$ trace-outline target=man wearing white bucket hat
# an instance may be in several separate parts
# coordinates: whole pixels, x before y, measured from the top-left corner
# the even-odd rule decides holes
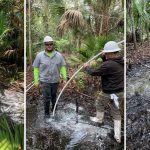
[[[43,41],[43,42],[45,46],[45,50],[44,50],[37,54],[33,64],[34,70],[34,82],[35,86],[38,86],[40,81],[41,88],[44,100],[44,110],[45,118],[49,118],[50,116],[49,105],[50,107],[50,100],[52,104],[51,108],[51,111],[53,111],[56,100],[56,95],[59,83],[60,78],[60,74],[61,74],[64,80],[64,84],[65,83],[67,79],[66,70],[66,64],[64,59],[62,55],[57,51],[55,51],[54,46],[54,42],[51,36],[46,36]]]
[[[91,120],[95,122],[102,123],[103,123],[104,113],[104,109],[107,105],[110,107],[110,111],[114,121],[114,137],[119,144],[121,141],[121,117],[120,106],[122,102],[123,104],[124,98],[124,63],[123,59],[120,55],[121,47],[120,49],[117,43],[113,41],[110,41],[105,44],[104,49],[102,52],[106,59],[99,68],[95,69],[89,68],[89,64],[85,64],[84,67],[88,74],[92,75],[93,76],[101,76],[102,90],[98,95],[97,99],[96,100],[96,117],[91,117]]]

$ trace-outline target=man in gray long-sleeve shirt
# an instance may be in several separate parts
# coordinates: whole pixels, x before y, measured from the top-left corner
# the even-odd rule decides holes
[[[122,57],[120,56],[119,51],[121,50],[116,42],[112,41],[111,41],[107,43],[106,43],[104,47],[103,53],[106,59],[103,63],[98,69],[92,69],[91,67],[90,69],[88,64],[85,64],[84,67],[88,74],[92,75],[93,76],[100,76],[101,78],[102,86],[102,90],[99,94],[96,101],[96,117],[91,117],[91,119],[92,121],[102,123],[103,121],[104,113],[104,109],[107,104],[110,108],[111,114],[113,116],[114,122],[114,136],[118,143],[119,142],[120,144],[121,140],[121,119],[120,104],[123,103],[124,99],[124,91],[123,93],[124,87],[124,62]]]

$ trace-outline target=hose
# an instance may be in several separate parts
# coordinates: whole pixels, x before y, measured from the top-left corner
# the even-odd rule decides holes
[[[78,73],[79,72],[83,69],[84,66],[81,66],[72,76],[67,82],[61,91],[57,98],[53,111],[53,118],[55,114],[56,107],[60,98],[60,97],[67,86],[70,82]],[[101,52],[99,53],[92,58],[88,61],[85,63],[89,63],[90,62],[102,54],[104,52]],[[117,43],[120,44],[124,42],[124,40],[123,40],[119,42]]]

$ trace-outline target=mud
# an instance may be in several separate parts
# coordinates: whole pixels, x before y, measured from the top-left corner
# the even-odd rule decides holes
[[[110,116],[108,108],[105,114],[104,125],[100,126],[90,121],[89,116],[95,116],[95,108],[94,104],[95,98],[91,99],[75,92],[71,92],[71,98],[66,91],[61,98],[57,109],[55,118],[51,118],[47,120],[44,120],[43,107],[42,97],[41,97],[35,101],[34,106],[32,100],[32,103],[27,102],[27,150],[33,149],[38,150],[47,150],[51,149],[56,150],[109,150],[123,150],[124,146],[123,141],[123,128],[122,131],[122,143],[118,144],[113,137],[113,124],[112,119]],[[75,111],[77,110],[76,105],[76,100],[78,103],[78,113]],[[87,92],[90,94],[90,91]]]
[[[135,65],[132,65],[132,67],[127,73],[127,128],[126,126],[127,134],[127,150],[146,150],[150,149],[150,62],[149,60],[145,60]]]

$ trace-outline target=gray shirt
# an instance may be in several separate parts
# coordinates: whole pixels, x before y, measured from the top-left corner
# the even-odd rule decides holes
[[[53,53],[51,57],[49,57],[45,51],[43,51],[38,54],[37,55],[34,61],[33,66],[35,68],[39,68],[40,75],[39,76],[39,80],[43,82],[50,83],[58,83],[60,78],[60,68],[65,65],[66,65],[65,61],[63,57],[59,52],[55,51]]]

